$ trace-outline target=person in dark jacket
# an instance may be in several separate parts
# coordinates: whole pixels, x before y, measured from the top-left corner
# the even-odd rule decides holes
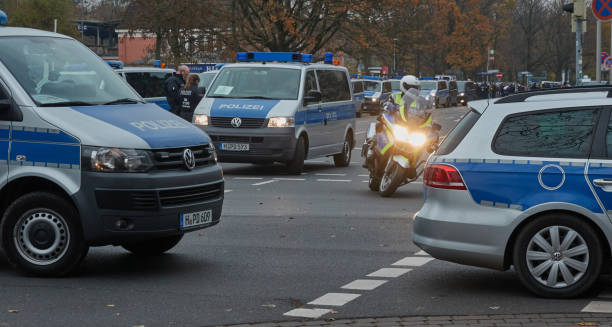
[[[183,88],[180,92],[181,96],[181,100],[180,117],[190,122],[192,121],[194,111],[201,100],[203,96],[200,91],[198,87],[200,80],[199,75],[190,75],[187,80]]]
[[[181,91],[184,87],[186,79],[189,75],[190,71],[188,67],[184,65],[180,65],[177,70],[177,73],[175,73],[165,81],[165,88],[167,100],[170,107],[170,112],[180,116],[181,106]]]

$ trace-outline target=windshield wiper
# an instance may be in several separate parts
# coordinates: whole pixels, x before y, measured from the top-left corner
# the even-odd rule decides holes
[[[130,98],[121,98],[123,99],[119,99],[102,104],[104,105],[108,105],[125,104],[131,104],[144,103],[141,101],[136,99]]]
[[[38,106],[43,107],[57,107],[76,106],[93,106],[98,104],[80,101],[62,101],[64,102],[59,102],[43,103]]]
[[[274,98],[262,96],[249,96],[247,97],[239,97],[239,99],[265,99],[274,100]]]

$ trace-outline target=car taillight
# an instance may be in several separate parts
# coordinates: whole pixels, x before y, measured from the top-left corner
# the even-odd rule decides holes
[[[465,190],[467,189],[463,180],[458,170],[452,166],[444,165],[431,165],[426,167],[424,177],[424,184],[431,187],[436,188],[459,190]]]

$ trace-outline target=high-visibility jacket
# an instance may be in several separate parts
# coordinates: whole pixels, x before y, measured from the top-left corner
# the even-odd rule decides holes
[[[409,118],[408,111],[418,111],[419,107],[418,99],[415,97],[408,107],[406,106],[406,102],[402,93],[396,93],[395,96],[394,101],[398,107],[400,114],[401,119],[405,122],[408,122]],[[421,128],[429,126],[432,122],[432,118],[430,114],[428,118],[423,124],[419,126]]]

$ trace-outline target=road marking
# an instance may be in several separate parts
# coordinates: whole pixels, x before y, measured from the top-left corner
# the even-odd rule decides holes
[[[358,290],[373,290],[387,282],[386,280],[370,280],[372,279],[365,280],[359,279],[352,282],[341,287],[341,288],[345,289]]]
[[[317,173],[314,175],[323,176],[346,176],[346,174],[342,173]]]
[[[391,278],[395,278],[401,276],[406,273],[410,272],[413,269],[395,268],[383,268],[367,275],[367,277],[374,277]]]
[[[279,180],[270,180],[262,182],[251,184],[254,186],[258,186],[267,184],[276,182]]]
[[[312,163],[328,163],[329,161],[313,160],[307,160],[307,162]]]
[[[365,134],[368,132],[366,131],[361,131],[363,132],[358,132],[354,134],[359,135]]]
[[[598,301],[592,301],[585,307],[581,310],[582,312],[601,313],[612,313],[612,302]]]
[[[227,189],[223,191],[225,192],[223,193],[228,193],[233,191],[231,189]]]
[[[418,252],[413,255],[428,256],[429,256],[429,254],[422,250]]]
[[[317,179],[318,182],[352,182],[352,180],[343,180],[327,179]]]
[[[362,183],[368,183],[369,181],[370,180],[366,180],[362,181]]]
[[[341,293],[328,293],[308,303],[309,304],[314,305],[337,306],[342,306],[351,301],[359,297],[361,294]]]
[[[257,177],[236,177],[233,179],[238,180],[262,180],[265,178]]]
[[[409,266],[418,267],[423,265],[435,259],[431,258],[425,257],[407,257],[405,258],[400,260],[392,264],[392,266]]]
[[[361,177],[369,177],[369,175],[367,174],[361,174],[357,176]]]
[[[274,178],[274,180],[283,181],[304,181],[307,179],[301,178]]]
[[[283,314],[286,316],[296,317],[300,317],[316,319],[326,314],[331,312],[331,310],[329,309],[321,309],[317,308],[313,309],[298,308],[292,310],[285,313]]]

